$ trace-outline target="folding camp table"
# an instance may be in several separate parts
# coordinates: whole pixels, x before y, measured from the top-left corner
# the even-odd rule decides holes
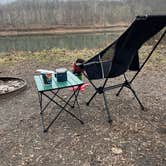
[[[38,93],[40,106],[40,112],[42,123],[44,133],[45,132],[49,131],[48,130],[54,122],[60,115],[64,111],[68,113],[73,117],[78,120],[82,125],[83,123],[83,122],[81,118],[81,113],[79,118],[74,114],[67,109],[66,107],[69,106],[72,108],[76,107],[75,106],[76,103],[78,106],[79,112],[80,110],[78,100],[77,100],[79,93],[80,86],[84,83],[79,79],[72,73],[69,71],[67,71],[67,81],[63,82],[57,82],[57,80],[55,76],[53,76],[51,84],[44,84],[43,79],[41,75],[38,75],[34,76],[34,78],[36,85]],[[53,119],[46,127],[44,121],[44,112],[51,102],[52,102],[58,106],[60,107],[60,109],[56,116]],[[70,87],[75,87],[73,86],[77,86],[78,88],[72,91],[70,97],[69,95],[68,99],[63,99],[59,94],[60,91]],[[43,100],[43,96],[45,96],[48,100],[47,104],[44,105]],[[55,97],[61,100],[60,101],[59,103],[55,98]],[[71,105],[71,101],[74,97],[74,101]],[[61,104],[64,103],[63,105]]]

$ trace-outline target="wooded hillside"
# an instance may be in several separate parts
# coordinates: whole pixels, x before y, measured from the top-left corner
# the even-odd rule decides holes
[[[151,14],[162,14],[166,13],[166,5],[165,0],[15,0],[17,1],[7,4],[0,4],[0,28],[42,28],[46,27],[67,26],[105,26],[122,23],[127,23],[131,21],[136,15]]]

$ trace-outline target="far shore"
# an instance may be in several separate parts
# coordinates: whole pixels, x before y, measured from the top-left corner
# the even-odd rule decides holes
[[[95,27],[64,27],[46,28],[36,28],[28,29],[22,28],[18,29],[10,28],[11,29],[7,28],[0,28],[0,37],[13,36],[17,36],[34,35],[57,35],[66,34],[83,33],[92,33],[97,32],[95,33],[108,32],[120,32],[124,31],[127,27],[127,25],[114,25],[116,26],[99,27],[101,26]]]

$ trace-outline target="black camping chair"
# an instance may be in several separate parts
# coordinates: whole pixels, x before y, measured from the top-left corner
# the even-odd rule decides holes
[[[124,87],[130,89],[133,94],[143,110],[144,110],[144,107],[136,94],[135,90],[131,86],[132,83],[144,66],[156,48],[163,38],[166,32],[165,30],[141,66],[140,67],[139,60],[138,51],[143,44],[149,39],[164,28],[165,28],[166,24],[166,15],[162,16],[137,16],[135,20],[131,25],[118,39],[95,56],[87,61],[83,64],[84,70],[84,74],[95,89],[95,92],[87,103],[88,106],[90,103],[97,94],[102,94],[103,96],[105,108],[107,112],[108,116],[108,122],[111,123],[112,121],[107,102],[106,98],[105,91],[110,90],[117,88],[120,88],[116,95],[118,96]],[[115,85],[107,87],[106,85],[109,78],[112,78],[123,75],[124,75],[124,81],[120,84]],[[128,80],[125,74],[127,70],[136,71],[136,72],[132,79]],[[96,80],[99,79],[104,79],[102,86],[97,87],[92,80]]]

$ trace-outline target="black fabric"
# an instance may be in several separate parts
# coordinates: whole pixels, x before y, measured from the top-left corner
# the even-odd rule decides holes
[[[128,29],[114,42],[98,54],[89,60],[84,64],[87,75],[88,75],[89,79],[99,79],[104,77],[105,78],[110,78],[118,76],[124,73],[128,70],[132,70],[136,71],[139,70],[139,59],[138,52],[141,46],[149,39],[157,33],[166,26],[166,15],[162,16],[141,16],[143,17],[138,16]],[[104,61],[101,66],[101,61]],[[107,62],[109,62],[109,66],[108,64]],[[108,71],[109,68],[109,73]],[[104,76],[103,74],[104,71]]]
[[[90,78],[95,79],[103,78],[102,77],[102,73],[101,64],[99,62],[99,56],[94,56],[94,57],[90,59],[90,60],[85,63],[84,64],[84,69],[86,69],[86,72],[89,78],[90,75]],[[85,66],[85,64],[87,64],[88,62],[88,65]]]

